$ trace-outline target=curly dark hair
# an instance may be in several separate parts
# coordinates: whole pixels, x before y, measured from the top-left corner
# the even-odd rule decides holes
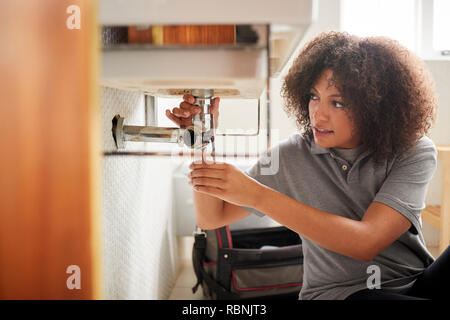
[[[363,143],[374,150],[374,160],[378,161],[404,155],[414,146],[418,139],[427,134],[435,119],[437,105],[434,90],[434,83],[430,74],[422,61],[411,52],[396,41],[385,37],[372,37],[362,38],[343,32],[324,32],[305,45],[295,60],[283,82],[282,95],[285,100],[284,108],[287,114],[295,117],[299,128],[307,138],[313,139],[313,133],[311,128],[308,107],[311,88],[324,70],[329,69],[333,72],[334,83],[343,98],[347,113],[360,133]]]

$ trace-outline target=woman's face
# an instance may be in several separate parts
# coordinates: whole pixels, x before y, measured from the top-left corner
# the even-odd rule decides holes
[[[360,136],[353,123],[349,118],[345,109],[346,107],[338,89],[334,86],[333,72],[327,68],[322,73],[310,91],[309,114],[311,126],[313,131],[315,142],[318,146],[325,148],[352,148],[356,147],[362,143]]]

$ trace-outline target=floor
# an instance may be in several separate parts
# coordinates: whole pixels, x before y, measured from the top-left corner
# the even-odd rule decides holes
[[[190,253],[192,249],[193,241],[192,237],[181,237],[178,239],[178,243],[182,256],[182,265],[173,290],[168,300],[204,300],[204,299],[201,287],[200,286],[195,294],[191,291],[196,282],[196,277],[192,266],[192,262],[190,259]],[[437,258],[438,252],[438,247],[428,247],[428,249],[433,256]]]
[[[182,259],[181,258],[182,264],[175,285],[169,298],[169,300],[204,300],[204,299],[201,287],[200,286],[195,294],[192,292],[192,288],[196,283],[196,277],[193,268],[192,263],[191,256],[193,241],[193,237],[178,237],[178,247],[180,251]]]

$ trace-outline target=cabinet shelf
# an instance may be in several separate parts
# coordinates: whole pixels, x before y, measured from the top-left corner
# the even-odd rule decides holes
[[[230,98],[259,99],[267,85],[268,78],[277,76],[281,74],[300,43],[306,31],[317,16],[317,4],[315,0],[285,0],[281,6],[278,0],[261,1],[257,0],[229,0],[225,1],[211,0],[198,0],[194,1],[176,0],[167,1],[155,0],[101,0],[99,10],[99,19],[102,26],[202,25],[213,24],[251,25],[255,26],[262,41],[256,45],[221,45],[216,48],[209,46],[196,46],[192,47],[166,46],[160,48],[154,45],[122,45],[105,48],[102,53],[102,85],[127,90],[133,90],[156,96],[173,96],[185,89],[196,88],[212,88],[220,95]]]

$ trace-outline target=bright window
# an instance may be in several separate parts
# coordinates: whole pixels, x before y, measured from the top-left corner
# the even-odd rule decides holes
[[[434,0],[433,17],[433,46],[435,50],[440,51],[446,50],[450,50],[450,21],[449,17],[450,13],[450,0]]]
[[[413,0],[342,0],[341,13],[341,30],[360,36],[386,36],[395,39],[408,48],[416,52],[418,51],[417,44],[418,37],[416,30],[417,15],[416,8],[417,2]],[[443,0],[443,2],[448,2],[448,0]]]

